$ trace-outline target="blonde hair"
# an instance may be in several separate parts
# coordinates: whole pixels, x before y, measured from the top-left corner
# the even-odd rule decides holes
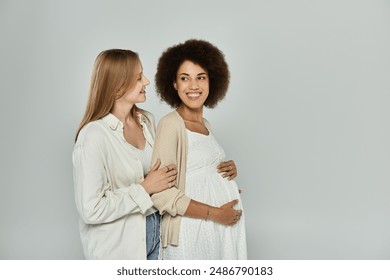
[[[114,49],[109,49],[101,52],[97,57],[94,64],[91,80],[89,95],[84,115],[77,131],[75,140],[76,142],[80,131],[84,126],[90,122],[97,120],[107,115],[111,110],[117,97],[119,92],[134,86],[136,82],[138,74],[135,67],[140,64],[140,60],[138,54],[130,50]],[[137,112],[137,107],[134,105],[131,110],[131,115],[136,116]],[[139,119],[135,117],[137,123]]]

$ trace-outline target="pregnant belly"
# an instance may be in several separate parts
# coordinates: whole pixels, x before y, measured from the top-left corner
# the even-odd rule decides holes
[[[230,181],[224,178],[223,178],[221,174],[215,172],[214,174],[209,174],[201,176],[199,174],[196,176],[187,176],[185,188],[185,192],[187,196],[198,201],[214,206],[219,207],[224,204],[234,199],[240,199],[238,188],[236,182],[233,180]]]

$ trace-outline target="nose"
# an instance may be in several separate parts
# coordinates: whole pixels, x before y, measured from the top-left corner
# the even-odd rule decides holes
[[[150,84],[150,82],[144,74],[143,76],[144,80],[143,84],[145,85],[143,86],[146,86]]]
[[[196,79],[192,79],[190,85],[190,89],[192,90],[197,89],[199,88],[198,84],[198,80]]]

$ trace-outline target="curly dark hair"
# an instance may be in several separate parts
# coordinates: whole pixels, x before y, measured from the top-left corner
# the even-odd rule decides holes
[[[160,57],[158,62],[157,71],[155,78],[156,90],[161,99],[171,106],[172,108],[176,108],[182,103],[177,92],[174,87],[173,84],[176,79],[177,72],[182,63],[187,60],[199,65],[208,72],[209,80],[209,94],[204,104],[207,108],[212,108],[216,106],[218,102],[222,100],[225,96],[229,85],[230,78],[230,74],[228,66],[225,60],[224,55],[219,49],[207,41],[191,39],[177,45],[175,45],[165,50]]]

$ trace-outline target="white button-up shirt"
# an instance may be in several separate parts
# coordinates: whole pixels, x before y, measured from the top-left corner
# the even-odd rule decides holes
[[[125,140],[123,133],[123,124],[113,114],[109,114],[103,118],[88,124],[80,131],[73,153],[73,164],[75,199],[77,208],[80,215],[80,234],[86,259],[146,259],[146,215],[153,211],[153,201],[140,184],[144,178],[142,163],[133,151],[133,147]],[[139,116],[146,140],[153,146],[154,130],[153,116],[145,111],[149,123],[143,114]]]

